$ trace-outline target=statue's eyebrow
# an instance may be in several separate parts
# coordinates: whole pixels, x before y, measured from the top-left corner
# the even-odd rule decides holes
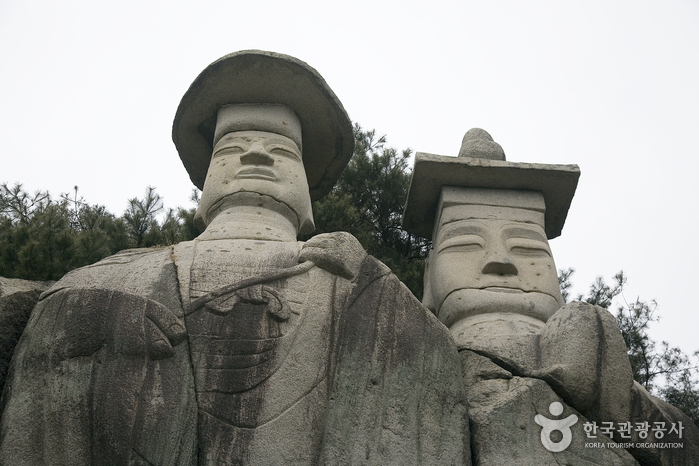
[[[525,238],[546,243],[548,243],[546,236],[537,230],[519,227],[505,227],[503,230],[503,235],[505,239],[516,237],[521,238]]]
[[[226,138],[225,136],[219,140],[213,149],[213,154],[214,156],[219,152],[233,146],[239,146],[243,147],[247,146],[250,142],[250,138],[236,137],[232,137]]]
[[[293,155],[296,159],[302,160],[302,155],[300,151],[296,145],[290,145],[287,141],[281,140],[271,140],[265,144],[266,150],[270,151],[276,149],[281,149]]]
[[[438,244],[439,244],[446,240],[457,236],[468,235],[477,235],[483,237],[486,233],[486,228],[481,225],[472,223],[463,223],[461,220],[443,225],[438,240]]]

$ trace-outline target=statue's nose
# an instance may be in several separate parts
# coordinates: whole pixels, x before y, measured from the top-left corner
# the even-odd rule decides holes
[[[510,259],[506,257],[496,256],[498,257],[492,257],[487,260],[486,261],[482,271],[483,274],[512,275],[518,275],[518,270],[514,263]]]
[[[241,163],[245,165],[259,165],[272,166],[274,163],[274,158],[266,151],[262,145],[258,144],[253,144],[246,153],[241,156],[240,159]]]

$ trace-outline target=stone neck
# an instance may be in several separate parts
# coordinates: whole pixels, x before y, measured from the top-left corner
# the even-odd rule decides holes
[[[206,229],[197,239],[201,241],[225,239],[243,239],[267,241],[297,241],[297,229],[287,217],[276,210],[261,206],[236,205],[238,206],[229,206],[219,211],[209,224]]]

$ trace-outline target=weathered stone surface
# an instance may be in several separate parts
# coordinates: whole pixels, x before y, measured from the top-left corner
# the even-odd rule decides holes
[[[596,422],[598,426],[613,424],[610,435],[615,442],[629,444],[627,450],[643,465],[662,465],[693,464],[699,450],[699,431],[690,419],[674,407],[648,394],[639,384],[634,382],[623,339],[614,318],[608,311],[586,303],[569,303],[558,311],[541,330],[538,340],[526,335],[502,335],[490,329],[491,345],[487,346],[485,337],[475,342],[462,342],[459,348],[469,348],[461,351],[469,403],[472,408],[474,401],[489,396],[487,390],[500,385],[478,385],[481,379],[505,379],[518,378],[547,384],[566,405],[584,415],[587,420]],[[647,438],[641,438],[635,427],[647,421],[651,427],[659,423],[669,431],[672,425],[683,426],[682,437],[677,432],[664,436],[664,440],[654,439],[652,431]],[[623,423],[630,423],[635,428],[623,438],[617,428]],[[671,448],[654,447],[652,443],[671,443]],[[483,390],[474,389],[474,383]],[[475,421],[471,415],[472,428]],[[557,453],[556,458],[564,457]]]
[[[0,394],[5,384],[8,368],[16,345],[25,327],[32,309],[38,300],[40,294],[48,288],[53,282],[44,282],[15,279],[0,277]]]
[[[632,391],[632,419],[636,422],[647,422],[654,427],[663,427],[669,430],[674,426],[684,426],[681,438],[677,432],[672,433],[660,439],[650,433],[647,438],[641,438],[637,435],[633,436],[636,442],[640,442],[641,446],[635,446],[628,450],[644,465],[681,465],[685,466],[696,465],[699,458],[699,430],[692,420],[678,409],[670,404],[651,395],[639,383],[634,383]],[[673,447],[656,446],[657,443],[670,443]]]
[[[528,370],[541,367],[540,334],[542,327],[542,323],[532,318],[512,313],[488,313],[456,323],[449,329],[459,349],[469,349],[490,358],[503,368],[514,371],[518,374],[526,374]]]
[[[444,187],[440,196],[439,213],[435,220],[432,251],[428,255],[424,303],[454,332],[456,322],[483,318],[483,314],[516,314],[533,318],[543,323],[564,303],[560,293],[556,270],[544,228],[544,199],[541,193],[493,189]],[[472,337],[467,332],[470,327],[461,325],[460,330],[466,339]]]
[[[173,125],[173,137],[190,176],[203,190],[197,218],[207,229],[195,240],[164,249],[127,251],[69,274],[42,295],[18,349],[0,428],[0,463],[80,465],[119,464],[187,465],[388,464],[470,464],[467,409],[457,350],[446,328],[428,312],[385,266],[367,254],[353,236],[343,232],[319,235],[304,244],[296,240],[298,233],[312,230],[311,198],[327,193],[352,153],[351,123],[336,97],[314,70],[294,58],[266,52],[246,51],[224,57],[202,72],[183,99]]]
[[[366,251],[362,248],[360,243],[350,234],[346,232],[335,232],[316,235],[305,243],[302,248],[299,259],[302,261],[310,261],[315,263],[322,268],[332,273],[348,279],[353,279],[358,273],[362,263],[366,257]]]
[[[633,374],[627,355],[627,349],[615,318],[607,311],[599,307],[578,302],[568,304],[559,310],[547,323],[541,333],[541,370],[537,374],[551,385],[570,404],[593,419],[613,420],[622,422],[630,418],[631,392],[633,384]]]
[[[389,270],[369,256],[364,260],[353,283],[316,267],[301,272],[300,309],[286,293],[293,277],[271,280],[269,271],[262,274],[262,281],[241,279],[248,287],[269,286],[291,306],[289,316],[303,319],[284,358],[268,369],[273,371],[256,393],[238,382],[250,378],[213,377],[211,364],[221,364],[219,355],[207,361],[198,357],[212,350],[198,350],[204,337],[195,311],[185,317],[189,340],[168,346],[162,338],[149,339],[147,320],[152,308],[166,312],[163,302],[173,305],[179,301],[174,273],[199,278],[185,262],[197,257],[195,244],[182,244],[171,250],[129,252],[73,272],[46,293],[29,328],[21,359],[28,368],[15,374],[10,401],[3,417],[2,457],[14,464],[103,464],[111,458],[126,463],[140,458],[154,464],[258,464],[341,463],[388,464],[393,458],[409,464],[469,464],[464,444],[468,429],[461,381],[452,367],[459,362],[446,330],[428,314]],[[206,314],[222,323],[233,317],[231,330],[238,331],[236,311],[253,310],[252,294],[234,304],[236,312],[228,317],[220,305]],[[245,425],[248,437],[224,430],[211,434],[213,416]],[[186,312],[177,304],[171,317],[157,319],[159,329],[170,330]],[[192,291],[201,288],[202,278],[191,280],[183,303],[192,302]],[[249,367],[239,350],[238,367],[231,359],[222,372]],[[212,384],[224,389],[207,401],[206,391]],[[250,332],[227,337],[250,342]],[[313,389],[304,394],[304,377]],[[245,399],[235,403],[236,393],[245,393]],[[126,318],[140,308],[135,321]],[[215,253],[213,242],[202,242]]]
[[[563,403],[561,399],[544,381],[514,376],[493,363],[487,358],[464,349],[460,354],[465,373],[471,430],[471,445],[474,464],[483,465],[526,464],[549,465],[578,465],[585,464],[608,465],[633,465],[638,464],[626,450],[611,447],[609,438],[599,433],[595,439],[588,438],[583,427],[588,420],[577,411],[565,405],[560,416],[551,415],[550,405],[555,402]],[[537,415],[550,419],[562,419],[574,414],[577,418],[571,428],[571,443],[562,451],[549,451],[542,443],[542,427],[534,421]],[[556,442],[562,441],[562,434],[554,432],[551,437]],[[598,444],[591,448],[590,443]]]
[[[579,173],[576,166],[536,166],[495,160],[500,152],[486,132],[474,129],[465,135],[460,158],[417,155],[404,222],[407,230],[425,236],[432,230],[433,248],[427,260],[423,301],[449,328],[463,357],[471,423],[471,442],[474,464],[533,463],[564,464],[625,464],[630,456],[622,451],[606,458],[607,447],[599,451],[580,445],[584,435],[577,424],[566,449],[545,434],[553,416],[565,416],[574,408],[578,413],[558,420],[572,422],[577,415],[604,426],[606,433],[643,464],[692,464],[699,456],[699,430],[686,416],[651,396],[634,382],[626,346],[613,316],[607,310],[584,303],[563,304],[548,239],[560,233]],[[646,424],[675,427],[669,448],[646,443],[638,427]],[[538,443],[534,440],[536,431],[543,435]]]
[[[500,145],[493,140],[492,136],[484,130],[478,128],[474,128],[466,132],[462,141],[461,149],[458,156],[461,157],[468,157],[495,160],[506,160],[504,151]]]
[[[183,339],[184,327],[178,316],[184,315],[177,294],[176,272],[168,250],[138,250],[117,255],[91,266],[73,271],[43,294],[33,313],[17,349],[7,386],[1,428],[0,464],[32,465],[41,464],[192,464],[196,457],[196,408],[188,346]]]

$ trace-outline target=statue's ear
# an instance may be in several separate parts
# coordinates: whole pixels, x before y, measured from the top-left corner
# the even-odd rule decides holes
[[[422,304],[426,307],[433,313],[436,315],[435,307],[432,296],[431,283],[430,269],[429,265],[432,251],[430,251],[425,261],[425,269],[423,279],[423,293]]]

